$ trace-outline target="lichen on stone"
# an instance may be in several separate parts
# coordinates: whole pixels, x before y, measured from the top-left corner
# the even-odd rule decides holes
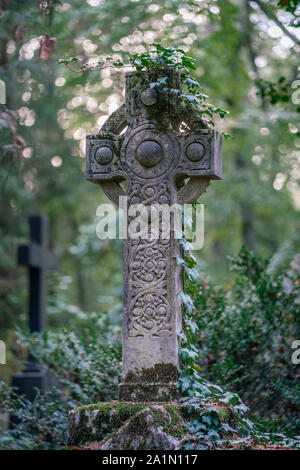
[[[104,402],[83,406],[70,411],[68,418],[69,428],[69,437],[68,442],[70,445],[74,445],[95,440],[102,440],[107,434],[121,426],[124,421],[142,409],[144,405],[140,404],[113,401],[111,402]]]
[[[183,439],[186,431],[184,422],[177,407],[173,405],[166,405],[159,404],[149,406],[138,412],[130,418],[117,430],[106,437],[100,445],[101,450],[174,450],[179,449],[181,439]]]

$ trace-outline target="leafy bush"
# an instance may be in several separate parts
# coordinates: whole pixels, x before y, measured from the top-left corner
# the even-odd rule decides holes
[[[236,259],[231,259],[232,265],[237,274],[234,285],[228,290],[203,281],[196,283],[189,283],[188,292],[193,298],[195,308],[191,318],[196,324],[195,345],[199,352],[199,365],[202,369],[204,376],[239,393],[257,416],[262,419],[273,419],[291,435],[299,432],[299,366],[292,363],[292,342],[300,338],[300,295],[300,257],[296,256],[289,269],[279,275],[271,273],[267,265],[243,248]]]
[[[32,335],[19,333],[19,340],[38,360],[43,370],[56,380],[56,385],[47,390],[45,394],[38,393],[33,403],[15,393],[13,389],[1,381],[0,386],[0,411],[9,414],[13,414],[20,422],[12,429],[3,430],[0,440],[0,447],[6,449],[47,449],[56,448],[66,443],[67,433],[67,415],[70,410],[81,405],[99,401],[105,401],[117,398],[117,386],[120,377],[121,351],[120,328],[111,324],[108,316],[101,316],[93,314],[88,320],[81,321],[81,335],[66,331],[60,333],[44,332],[39,335]]]

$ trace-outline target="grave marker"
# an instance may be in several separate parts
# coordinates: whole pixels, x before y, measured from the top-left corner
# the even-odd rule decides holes
[[[30,243],[26,245],[20,245],[18,248],[18,262],[20,265],[27,266],[29,271],[29,325],[31,333],[40,332],[46,325],[46,308],[47,286],[47,271],[57,269],[57,257],[48,247],[48,218],[45,216],[38,215],[29,217],[30,233]],[[34,388],[44,389],[46,382],[46,378],[40,370],[38,363],[33,357],[29,357],[25,370],[21,373],[13,376],[13,386],[17,387],[22,394],[32,401],[35,395]]]
[[[211,179],[222,179],[221,135],[206,125],[188,105],[180,103],[175,94],[163,91],[152,85],[162,77],[166,77],[166,88],[171,89],[181,89],[180,75],[172,69],[156,71],[131,72],[126,75],[126,103],[110,116],[97,135],[87,135],[86,178],[99,185],[114,204],[119,204],[119,196],[126,196],[128,207],[138,203],[148,206],[158,204],[162,205],[185,204],[195,202],[206,188]],[[174,256],[183,254],[173,232],[169,239],[163,239],[161,232],[157,239],[124,239],[123,343],[123,363],[122,382],[119,386],[119,400],[142,401],[167,401],[176,397],[176,385],[179,366],[179,335],[182,327],[182,310],[178,292],[183,289],[183,271],[177,266]],[[127,180],[127,191],[123,190],[120,183]],[[180,188],[181,184],[188,177],[188,183]],[[183,123],[187,131],[182,132]]]

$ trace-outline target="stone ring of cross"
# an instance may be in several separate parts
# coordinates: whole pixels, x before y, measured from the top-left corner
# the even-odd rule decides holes
[[[177,140],[173,137],[160,132],[152,125],[146,124],[135,129],[124,142],[121,152],[121,162],[123,160],[130,174],[132,172],[137,176],[148,179],[151,178],[158,178],[168,171],[171,167],[175,167],[179,158],[179,148]],[[171,154],[173,159],[166,157]]]

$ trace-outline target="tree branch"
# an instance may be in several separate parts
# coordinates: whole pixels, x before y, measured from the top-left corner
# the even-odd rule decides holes
[[[296,44],[300,47],[300,40],[292,33],[281,23],[277,17],[267,6],[263,1],[259,0],[254,0],[254,1],[269,19],[273,21],[284,33],[286,35]]]

